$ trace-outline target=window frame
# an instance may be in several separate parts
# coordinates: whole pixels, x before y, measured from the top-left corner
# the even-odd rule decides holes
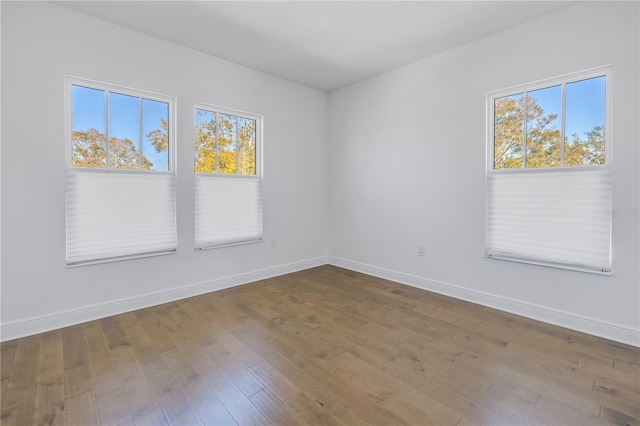
[[[67,170],[80,170],[90,172],[123,173],[151,173],[172,174],[175,178],[176,154],[177,150],[176,143],[176,98],[172,96],[102,82],[73,76],[65,75],[65,166]],[[78,167],[72,165],[73,147],[72,134],[73,130],[72,117],[72,89],[73,85],[93,89],[105,91],[107,95],[112,93],[161,102],[168,104],[168,166],[168,170],[153,170],[104,167]],[[109,113],[107,108],[105,120],[107,139],[108,137]]]
[[[69,237],[68,233],[69,221],[69,204],[68,195],[65,195],[66,268],[70,268],[142,258],[176,253],[178,244],[177,223],[176,185],[177,127],[176,111],[177,97],[98,81],[69,75],[64,75],[64,130],[65,158],[64,163],[67,182],[71,176],[86,176],[100,174],[115,176],[119,175],[123,177],[127,175],[138,178],[154,176],[171,179],[173,214],[172,223],[174,239],[173,248],[164,248],[156,250],[148,250],[111,256],[94,257],[89,259],[75,260],[69,260]],[[74,166],[72,160],[73,154],[72,91],[73,86],[77,86],[104,91],[106,96],[110,93],[120,94],[137,98],[166,103],[168,107],[168,127],[167,131],[168,143],[167,153],[168,157],[167,170],[114,168],[110,167],[82,167]],[[105,116],[105,125],[108,130],[108,107]],[[142,121],[139,126],[139,133],[142,128]],[[143,145],[141,139],[139,146]],[[68,186],[64,191],[68,191]]]
[[[601,275],[612,275],[613,239],[611,214],[608,215],[608,240],[609,266],[601,268],[576,264],[564,261],[560,263],[553,261],[535,258],[529,255],[509,254],[503,254],[489,251],[489,223],[492,218],[490,211],[490,181],[500,178],[506,178],[510,175],[533,176],[540,173],[550,178],[554,173],[558,174],[569,173],[574,176],[592,171],[600,170],[607,173],[609,181],[609,201],[606,210],[602,214],[612,211],[613,195],[613,181],[612,177],[613,155],[613,133],[612,129],[613,95],[613,68],[611,64],[586,70],[488,92],[486,96],[486,151],[485,174],[485,257],[492,259],[503,260]],[[555,86],[568,84],[601,76],[605,76],[604,135],[604,151],[605,159],[604,164],[594,164],[575,166],[562,165],[554,167],[495,169],[494,161],[495,103],[496,99]],[[564,151],[566,110],[564,87],[562,87],[561,113],[562,111],[561,134],[562,151]],[[523,150],[523,165],[526,165],[526,141]],[[525,126],[523,133],[527,134]]]
[[[599,67],[524,84],[522,84],[488,92],[486,96],[487,101],[486,108],[487,115],[486,120],[487,131],[486,138],[486,173],[536,173],[557,170],[576,170],[589,169],[595,167],[611,167],[613,150],[611,116],[612,118],[612,78],[613,70],[611,65]],[[561,105],[562,110],[561,133],[561,152],[564,154],[566,109],[564,85],[601,76],[605,76],[605,110],[604,135],[605,145],[604,150],[606,163],[575,166],[569,166],[565,165],[554,167],[499,169],[494,169],[495,153],[494,139],[495,133],[495,100],[497,99],[560,85],[563,85]],[[523,148],[523,164],[526,164],[526,129],[524,129],[525,140]]]
[[[241,239],[235,241],[198,243],[197,233],[197,229],[194,229],[194,251],[200,251],[244,245],[249,244],[260,243],[264,241],[264,210],[263,206],[264,202],[262,186],[264,182],[263,173],[263,146],[264,140],[263,136],[264,116],[261,114],[233,109],[203,102],[195,102],[192,110],[194,115],[192,120],[193,126],[192,143],[195,143],[196,133],[195,117],[196,109],[203,110],[213,113],[230,115],[255,120],[256,124],[255,159],[255,174],[249,175],[237,173],[237,164],[235,174],[231,174],[215,172],[195,172],[195,144],[193,154],[193,167],[195,181],[199,178],[204,179],[215,179],[222,180],[226,179],[241,180],[254,180],[260,182],[260,197],[259,201],[260,213],[260,219],[262,230],[259,238]],[[194,196],[194,214],[197,214],[197,196]],[[197,227],[197,219],[193,225]]]
[[[210,104],[200,102],[196,102],[193,107],[194,117],[193,140],[195,141],[196,134],[195,117],[196,109],[203,110],[212,113],[229,115],[244,118],[251,119],[256,121],[256,130],[255,155],[256,163],[255,165],[256,173],[252,175],[242,174],[237,173],[237,163],[236,165],[236,174],[231,174],[215,172],[195,172],[195,145],[194,148],[194,173],[199,175],[236,177],[241,178],[249,178],[256,177],[262,179],[262,167],[263,121],[263,115],[239,110],[232,109]]]

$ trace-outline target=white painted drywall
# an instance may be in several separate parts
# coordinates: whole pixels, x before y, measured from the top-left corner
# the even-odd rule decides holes
[[[486,92],[609,64],[613,64],[613,207],[619,211],[638,212],[639,15],[637,2],[586,2],[435,56],[330,94],[329,200],[330,262],[443,291],[483,302],[488,295],[497,303],[518,311],[517,306],[537,309],[540,318],[552,321],[558,314],[570,323],[572,317],[629,332],[630,340],[638,337],[640,309],[638,214],[613,218],[613,276],[602,276],[488,259],[484,257]],[[417,244],[426,244],[426,257],[417,256]]]
[[[496,306],[570,326],[574,317],[578,328],[591,320],[601,328],[637,333],[640,312],[638,218],[629,216],[614,218],[613,244],[614,254],[613,275],[608,277],[484,259],[485,92],[605,64],[614,65],[614,209],[637,211],[640,191],[638,168],[638,83],[638,3],[584,3],[328,95],[46,3],[2,2],[2,236],[2,321],[3,339],[239,283],[324,262],[328,253],[330,262]],[[68,74],[178,96],[178,202],[179,252],[175,255],[68,269],[64,267],[64,145],[63,74]],[[278,239],[276,250],[266,243],[193,253],[192,105],[196,100],[265,115],[265,239]],[[416,245],[425,244],[426,257],[416,257]]]
[[[2,2],[2,322],[5,333],[22,333],[50,327],[145,304],[188,294],[192,291],[204,291],[327,261],[327,169],[328,99],[327,94],[101,21],[50,3],[32,2]],[[65,268],[65,158],[63,94],[65,74],[170,95],[177,97],[177,184],[178,254],[73,268]],[[198,252],[193,251],[193,106],[196,101],[264,115],[264,237],[267,242]],[[277,249],[270,248],[269,240],[277,238]],[[12,331],[11,324],[27,324]],[[198,283],[192,290],[178,291]]]

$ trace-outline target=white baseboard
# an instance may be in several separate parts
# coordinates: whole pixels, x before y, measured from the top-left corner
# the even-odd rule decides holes
[[[337,257],[328,256],[328,264],[386,279],[429,291],[504,311],[543,322],[564,327],[600,337],[634,346],[640,347],[640,330],[629,327],[554,309],[478,291],[439,281],[429,279]]]
[[[305,260],[188,285],[172,289],[75,309],[0,324],[0,341],[6,341],[136,310],[273,277],[328,264],[386,279],[414,287],[519,315],[547,323],[564,327],[622,343],[640,347],[640,331],[626,326],[570,313],[478,291],[459,286],[333,256],[323,256]]]
[[[277,266],[188,285],[172,289],[109,302],[20,320],[0,324],[0,341],[5,341],[49,331],[144,308],[195,296],[273,277],[327,264],[327,256],[314,258]]]

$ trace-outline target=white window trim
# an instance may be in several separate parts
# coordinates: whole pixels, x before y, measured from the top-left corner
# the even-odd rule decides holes
[[[248,175],[234,174],[194,172],[195,179],[201,178],[206,179],[229,179],[256,180],[263,184],[263,115],[240,110],[233,109],[203,102],[195,102],[193,108],[194,114],[196,109],[223,114],[252,119],[256,121],[256,152],[255,156],[256,166],[256,171],[255,175]],[[230,242],[216,243],[204,243],[200,244],[196,241],[194,245],[194,251],[199,251],[259,243],[264,241],[264,232],[258,238],[244,239]],[[264,225],[263,196],[260,196],[260,203],[262,227]],[[194,124],[192,140],[195,140],[196,134],[195,124]],[[198,201],[194,199],[194,203]]]
[[[194,174],[203,175],[235,176],[239,178],[253,178],[258,177],[262,180],[262,171],[263,167],[262,158],[263,130],[263,120],[264,116],[261,114],[252,113],[240,110],[236,110],[215,105],[200,102],[196,102],[194,105],[193,110],[198,109],[229,115],[252,119],[256,121],[256,174],[254,175],[226,174],[197,172]],[[195,138],[195,125],[193,131],[193,138]]]
[[[168,250],[150,251],[106,257],[101,257],[88,260],[71,261],[67,258],[66,268],[70,268],[133,259],[177,253],[177,226],[176,203],[176,156],[177,150],[176,100],[174,96],[160,94],[153,92],[116,85],[69,75],[64,75],[64,85],[65,165],[67,177],[74,175],[107,174],[134,175],[161,175],[170,176],[173,181],[173,227],[175,231],[175,248]],[[72,139],[72,85],[84,87],[161,102],[168,104],[168,115],[169,127],[167,135],[169,139],[168,148],[168,170],[147,170],[104,168],[74,167],[72,163],[73,144]],[[69,217],[67,200],[65,200],[66,209],[64,222],[68,223]],[[104,124],[108,126],[108,121]]]
[[[532,172],[537,173],[563,169],[580,170],[585,168],[600,167],[611,167],[612,153],[612,92],[612,78],[613,70],[611,64],[578,72],[510,87],[493,91],[487,93],[486,116],[486,173],[524,173]],[[554,86],[597,77],[605,76],[605,165],[579,166],[568,166],[537,168],[509,169],[494,169],[494,158],[495,152],[493,148],[494,136],[494,103],[495,99],[511,96],[525,92],[529,92]],[[564,116],[562,126],[564,137]],[[562,108],[564,113],[564,96]]]
[[[136,89],[68,75],[65,75],[65,162],[67,169],[82,170],[95,170],[101,172],[112,172],[121,173],[125,171],[133,173],[137,172],[146,173],[169,173],[175,176],[175,159],[177,150],[176,143],[176,97],[165,95],[143,90]],[[169,123],[170,123],[168,135],[169,139],[169,160],[168,171],[160,170],[147,170],[125,169],[101,168],[77,167],[72,167],[72,130],[71,115],[72,111],[71,88],[74,85],[81,86],[134,97],[138,98],[142,97],[149,100],[163,102],[169,104]]]
[[[612,123],[613,99],[613,70],[611,64],[578,72],[493,91],[486,93],[486,151],[485,180],[488,184],[490,177],[512,174],[551,174],[561,172],[579,173],[586,170],[598,169],[611,171],[613,162],[613,128]],[[494,169],[494,131],[495,127],[494,104],[495,99],[554,86],[601,76],[605,76],[605,119],[604,128],[605,146],[605,164],[601,165],[579,166],[566,166],[539,168],[505,169]],[[595,268],[567,263],[560,263],[532,258],[485,252],[485,257],[495,259],[548,267],[605,275],[612,275],[611,268]],[[488,227],[488,222],[490,218],[489,205],[489,187],[485,185],[485,231]],[[612,221],[609,217],[609,265],[612,265]],[[562,136],[564,137],[564,123],[565,107],[563,94],[562,107],[563,120],[561,124],[562,128]],[[612,201],[608,206],[607,211],[612,212]],[[612,200],[613,179],[611,175],[611,198]],[[564,138],[562,142],[564,146]]]

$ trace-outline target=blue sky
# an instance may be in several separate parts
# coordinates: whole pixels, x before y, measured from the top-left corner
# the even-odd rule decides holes
[[[142,131],[142,154],[153,163],[153,170],[168,170],[168,151],[158,153],[152,145],[147,141],[146,134],[151,131],[160,128],[161,118],[168,120],[168,103],[146,99],[142,98],[142,119],[140,124],[139,103],[139,98],[110,92],[108,96],[109,110],[109,137],[128,138],[138,147],[140,142],[140,131]],[[92,128],[106,134],[106,95],[105,91],[73,85],[72,90],[72,126],[75,131],[86,131]]]
[[[566,84],[565,89],[565,135],[570,138],[573,133],[577,133],[581,138],[585,139],[584,132],[590,131],[595,125],[604,125],[605,113],[605,77],[599,77]],[[535,98],[546,113],[553,113],[558,115],[557,128],[560,129],[561,90],[560,86],[554,86],[545,89],[528,92],[529,96]]]
[[[583,132],[591,130],[595,125],[605,125],[605,76],[576,82],[566,85],[565,102],[566,115],[565,122],[565,134],[570,135],[575,132],[584,137]]]
[[[140,135],[142,135],[142,154],[152,162],[154,170],[168,170],[168,151],[158,153],[148,141],[145,135],[149,132],[159,128],[161,118],[168,119],[168,104],[147,99],[142,99],[142,116],[141,123],[139,112],[140,98],[114,93],[108,93],[109,113],[109,137],[127,138],[133,141],[136,147],[140,147]],[[598,77],[566,84],[565,89],[565,135],[570,138],[574,132],[584,139],[584,134],[595,126],[604,124],[605,112],[605,77]],[[106,134],[106,91],[73,85],[72,90],[72,130],[85,131],[92,128]],[[529,92],[529,96],[535,98],[545,112],[557,114],[558,118],[553,124],[556,128],[560,129],[561,111],[561,89],[559,85]],[[512,98],[520,97],[515,94]]]

